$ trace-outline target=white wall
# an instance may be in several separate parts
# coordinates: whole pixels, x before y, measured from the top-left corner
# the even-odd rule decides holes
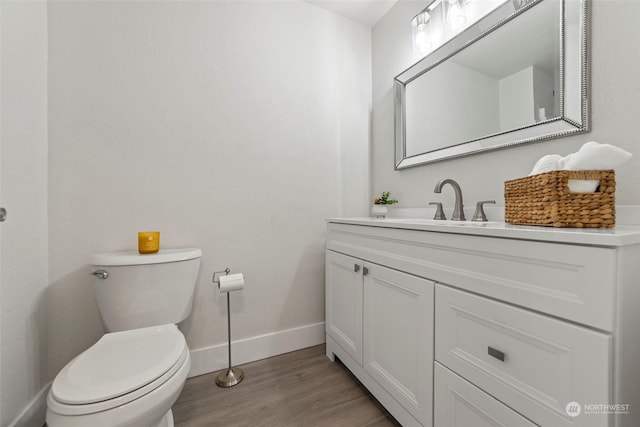
[[[547,118],[555,117],[556,95],[555,97],[557,83],[551,74],[539,67],[535,66],[532,69],[532,73],[533,81],[532,85],[534,101],[534,120],[544,120],[545,116]],[[544,113],[541,118],[541,108],[544,108]]]
[[[499,129],[504,130],[515,129],[532,123],[536,121],[536,117],[534,111],[534,67],[528,67],[502,79],[499,81],[500,107],[500,124]]]
[[[450,146],[462,141],[468,140],[480,135],[495,133],[499,127],[499,113],[498,82],[492,77],[452,61],[448,61],[432,69],[428,79],[423,78],[414,80],[407,84],[405,93],[406,111],[406,155],[410,156]],[[461,120],[471,115],[472,119]],[[446,133],[440,130],[447,129]],[[437,127],[432,123],[438,123]]]
[[[46,290],[48,282],[47,187],[47,3],[38,1],[1,1],[0,6],[1,69],[0,136],[0,205],[8,210],[7,220],[0,224],[0,327],[0,426],[8,426],[19,420],[23,411],[29,407],[30,402],[43,396],[42,392],[48,381],[47,364],[47,317]],[[34,416],[42,418],[42,412]]]
[[[182,327],[192,350],[226,343],[226,301],[211,284],[212,273],[227,267],[246,274],[246,290],[232,295],[233,337],[238,340],[324,322],[324,217],[366,214],[369,203],[369,143],[371,99],[370,29],[301,1],[119,2],[58,2],[49,3],[49,128],[50,325],[50,371],[53,375],[71,358],[92,344],[104,332],[89,284],[90,254],[136,247],[136,231],[152,229],[161,231],[161,247],[198,247],[204,250],[193,316]]]
[[[429,201],[445,200],[446,212],[450,214],[453,203],[453,191],[445,190],[442,195],[433,194],[432,188],[439,179],[447,177],[456,179],[462,186],[466,206],[472,207],[477,200],[495,199],[503,205],[503,184],[505,180],[527,175],[536,160],[545,154],[556,153],[564,155],[576,151],[583,143],[591,140],[618,145],[633,153],[634,157],[616,171],[617,185],[617,203],[621,205],[640,205],[640,137],[637,130],[637,117],[640,112],[640,80],[640,55],[636,45],[640,37],[640,2],[621,0],[590,1],[592,29],[591,54],[591,120],[592,129],[590,133],[456,159],[394,172],[392,79],[419,58],[412,52],[409,24],[412,16],[422,9],[426,1],[399,1],[372,30],[373,110],[373,157],[372,170],[374,195],[388,189],[400,202],[399,207],[425,207]]]

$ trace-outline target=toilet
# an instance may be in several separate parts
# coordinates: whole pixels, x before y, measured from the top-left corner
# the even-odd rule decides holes
[[[140,255],[137,251],[115,252],[94,255],[91,262],[95,297],[107,332],[91,347],[70,361],[57,375],[48,394],[46,421],[49,427],[174,427],[171,408],[182,390],[191,366],[190,354],[184,337],[175,325],[188,317],[192,310],[193,297],[199,269],[201,249],[164,249],[155,254]]]

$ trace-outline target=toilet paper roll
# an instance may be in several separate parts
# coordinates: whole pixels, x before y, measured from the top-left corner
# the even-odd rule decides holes
[[[224,293],[232,291],[242,290],[244,286],[244,278],[243,273],[237,273],[233,274],[224,275],[219,277],[219,289],[221,293]]]

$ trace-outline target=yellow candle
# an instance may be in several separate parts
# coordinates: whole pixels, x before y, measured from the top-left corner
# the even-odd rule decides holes
[[[138,238],[139,254],[145,254],[155,253],[159,251],[160,236],[160,232],[156,231],[149,231],[145,232],[138,232]]]

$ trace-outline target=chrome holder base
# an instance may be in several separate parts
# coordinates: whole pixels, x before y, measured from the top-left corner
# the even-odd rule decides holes
[[[244,378],[244,373],[241,369],[236,367],[237,368],[232,368],[226,369],[219,374],[216,379],[216,384],[220,387],[231,387],[236,385],[240,383]]]
[[[226,388],[234,386],[240,383],[244,378],[244,372],[239,368],[232,368],[231,351],[231,318],[230,314],[231,310],[230,305],[230,293],[227,291],[227,315],[228,337],[228,368],[220,373],[217,377],[215,382],[220,387],[224,387]],[[228,269],[224,271],[228,274],[229,270]]]

